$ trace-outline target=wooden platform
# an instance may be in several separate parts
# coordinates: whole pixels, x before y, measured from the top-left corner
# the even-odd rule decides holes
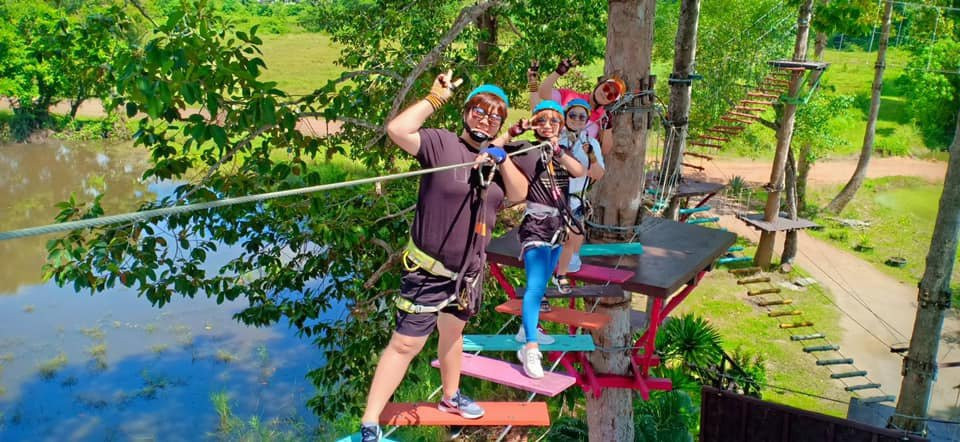
[[[819,225],[809,220],[799,218],[795,221],[786,217],[786,214],[782,213],[774,221],[770,222],[765,221],[763,214],[757,213],[753,214],[739,214],[736,216],[748,225],[759,230],[766,232],[774,232],[800,230],[810,228],[819,227]]]
[[[829,63],[822,62],[802,61],[804,62],[788,60],[774,60],[767,63],[776,68],[787,69],[824,70],[828,68]]]
[[[550,312],[540,312],[540,320],[553,322],[582,328],[590,330],[597,330],[601,329],[610,321],[610,317],[606,315],[597,313],[591,313],[573,309],[557,307],[553,307]],[[522,299],[512,299],[500,305],[495,308],[497,312],[522,316]]]
[[[407,425],[430,426],[550,426],[549,413],[545,402],[477,402],[485,411],[485,415],[478,419],[465,419],[456,414],[443,412],[438,410],[436,401],[431,403],[388,403],[380,417],[380,424],[398,426]]]
[[[553,397],[576,384],[576,378],[563,373],[549,372],[545,367],[543,379],[533,379],[525,375],[522,367],[502,360],[468,354],[464,354],[461,369],[462,374],[518,389],[544,395],[549,397]],[[430,364],[435,368],[439,367],[439,362],[435,360]],[[544,361],[544,364],[549,364],[549,361]],[[515,354],[511,357],[516,358]]]
[[[515,340],[515,335],[510,335],[464,335],[463,351],[467,352],[490,351],[517,351],[525,344]],[[551,335],[556,341],[551,344],[546,344],[540,343],[540,351],[595,351],[595,345],[592,336],[583,334],[581,335]]]
[[[675,192],[675,196],[683,197],[707,195],[716,193],[726,187],[726,184],[706,181],[699,181],[688,177],[684,177],[679,184]]]

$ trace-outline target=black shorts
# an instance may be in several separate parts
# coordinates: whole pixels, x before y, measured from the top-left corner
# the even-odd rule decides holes
[[[545,215],[527,214],[524,217],[519,228],[518,234],[521,245],[521,257],[522,251],[529,247],[551,246],[561,245],[564,239],[560,233],[566,228],[560,215]]]
[[[430,274],[422,270],[405,273],[402,279],[400,296],[416,304],[428,306],[438,305],[455,293],[456,281]],[[420,337],[430,335],[436,327],[439,313],[409,313],[397,308],[396,327],[396,332],[402,335],[413,337]],[[481,287],[479,281],[472,285],[466,281],[462,281],[460,286],[469,290],[470,308],[466,309],[461,308],[458,302],[453,301],[440,311],[451,314],[463,321],[468,321],[479,308]]]

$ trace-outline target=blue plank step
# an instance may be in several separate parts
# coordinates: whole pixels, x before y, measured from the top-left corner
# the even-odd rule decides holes
[[[703,206],[690,208],[685,208],[679,209],[679,214],[683,215],[701,212],[707,211],[711,209],[711,206],[707,205]]]
[[[517,351],[525,344],[517,342],[514,335],[464,335],[464,344],[463,351],[467,352],[488,351]],[[541,351],[595,351],[595,346],[592,336],[588,335],[551,335],[556,341],[551,344],[540,344]]]

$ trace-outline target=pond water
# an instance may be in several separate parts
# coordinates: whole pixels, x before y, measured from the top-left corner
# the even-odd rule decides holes
[[[324,361],[307,339],[298,338],[285,323],[265,328],[245,327],[231,317],[244,306],[244,301],[219,305],[199,294],[196,299],[177,298],[160,309],[123,286],[93,295],[42,281],[40,268],[44,261],[46,236],[0,242],[0,441],[27,440],[194,440],[231,437],[217,432],[220,420],[213,398],[225,399],[233,415],[245,421],[257,416],[264,425],[273,420],[308,428],[317,422],[304,403],[316,392],[304,375]],[[51,223],[57,210],[53,205],[75,193],[84,200],[102,193],[107,215],[135,209],[138,201],[169,194],[174,184],[142,182],[139,178],[147,166],[144,155],[136,153],[130,145],[87,144],[83,146],[53,142],[42,144],[0,145],[0,231]],[[210,260],[220,262],[236,252],[224,247]]]

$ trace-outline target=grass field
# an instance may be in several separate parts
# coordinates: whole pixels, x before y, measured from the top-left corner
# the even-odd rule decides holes
[[[264,42],[262,49],[267,68],[264,74],[265,80],[278,82],[278,88],[290,94],[307,94],[321,86],[331,79],[337,78],[343,70],[334,63],[339,56],[339,49],[327,36],[316,33],[289,33],[280,35],[266,35],[260,36]]]

